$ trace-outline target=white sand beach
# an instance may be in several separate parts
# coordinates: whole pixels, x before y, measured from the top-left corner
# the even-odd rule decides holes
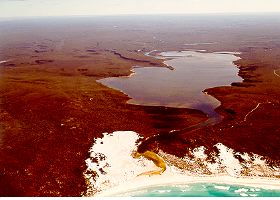
[[[90,150],[91,156],[86,161],[88,168],[84,174],[88,184],[88,190],[86,196],[114,196],[114,195],[154,186],[171,185],[185,185],[193,183],[213,183],[250,186],[268,189],[280,189],[280,182],[278,178],[280,173],[280,168],[275,166],[269,166],[262,157],[254,154],[252,159],[248,154],[243,154],[236,152],[220,143],[215,145],[219,150],[219,154],[215,159],[215,163],[211,163],[206,160],[207,156],[204,154],[205,148],[201,147],[194,149],[192,152],[195,158],[191,159],[186,156],[185,158],[180,158],[161,152],[158,154],[166,160],[167,168],[163,174],[150,176],[145,175],[137,176],[141,173],[158,169],[153,162],[142,157],[137,160],[130,155],[135,151],[139,135],[131,131],[120,131],[109,134],[105,132],[103,138],[96,139],[95,143]],[[172,162],[185,163],[186,167],[179,168],[171,164]],[[234,157],[234,153],[240,155],[245,160],[242,164]],[[197,163],[203,163],[202,167],[198,167]],[[246,169],[247,175],[243,174]]]

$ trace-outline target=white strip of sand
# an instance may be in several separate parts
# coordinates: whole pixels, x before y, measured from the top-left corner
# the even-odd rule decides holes
[[[207,176],[197,177],[193,176],[181,175],[173,174],[171,171],[163,173],[162,175],[157,175],[150,177],[144,176],[135,178],[135,179],[124,184],[114,187],[110,188],[95,195],[97,197],[112,197],[117,195],[147,188],[159,186],[174,185],[185,185],[199,183],[213,183],[231,185],[237,185],[254,187],[266,189],[273,189],[280,190],[280,183],[279,179],[261,178],[254,177],[250,178],[251,177],[241,178],[237,178],[225,175]]]
[[[214,163],[208,161],[204,146],[193,149],[190,153],[193,155],[193,158],[188,157],[180,158],[160,151],[158,155],[162,157],[166,163],[167,167],[166,171],[160,175],[149,176],[140,174],[158,169],[153,162],[143,157],[137,159],[132,157],[132,154],[136,149],[139,136],[137,133],[130,131],[120,131],[112,133],[104,133],[103,138],[96,139],[90,151],[90,157],[86,160],[87,168],[84,174],[86,180],[88,184],[88,188],[86,196],[113,196],[124,193],[156,186],[169,185],[185,185],[195,183],[212,183],[232,185],[239,185],[257,187],[267,189],[280,189],[280,182],[278,178],[271,178],[280,176],[280,168],[277,166],[269,166],[263,158],[259,155],[236,152],[220,143],[214,145],[218,148],[218,153],[214,158]],[[236,155],[241,156],[243,160],[242,164],[236,157]],[[176,167],[178,163],[180,168]]]

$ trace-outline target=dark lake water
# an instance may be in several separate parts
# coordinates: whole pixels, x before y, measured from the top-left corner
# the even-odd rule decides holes
[[[214,109],[221,105],[219,101],[213,97],[203,92],[205,89],[220,86],[224,86],[229,85],[233,82],[239,82],[243,80],[238,75],[238,69],[232,62],[240,58],[228,52],[212,53],[206,53],[191,51],[183,51],[179,52],[175,51],[170,52],[164,52],[160,54],[160,58],[167,59],[165,63],[175,69],[173,70],[160,67],[147,67],[145,68],[137,66],[133,69],[134,74],[128,77],[117,77],[101,79],[99,82],[109,87],[121,90],[132,98],[128,103],[135,104],[173,107],[192,108],[200,110],[212,117],[216,115]]]

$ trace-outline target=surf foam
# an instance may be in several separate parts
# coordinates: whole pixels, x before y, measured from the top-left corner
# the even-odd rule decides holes
[[[95,140],[93,145],[89,151],[91,156],[86,160],[87,169],[84,173],[88,188],[84,196],[93,196],[98,195],[103,192],[118,187],[125,191],[130,188],[141,187],[147,187],[147,185],[169,184],[193,182],[197,181],[203,182],[222,181],[223,179],[226,184],[228,180],[235,183],[246,183],[263,185],[262,184],[270,185],[270,183],[279,188],[279,179],[273,181],[261,179],[256,181],[252,178],[274,178],[280,171],[279,166],[269,166],[264,158],[253,153],[251,157],[246,153],[240,153],[233,150],[220,143],[216,144],[218,152],[210,162],[209,155],[205,154],[206,148],[202,146],[189,151],[193,156],[186,156],[183,158],[179,158],[161,151],[158,153],[165,161],[167,165],[166,171],[161,176],[137,176],[141,173],[157,169],[153,162],[143,157],[133,159],[132,154],[136,149],[140,137],[137,133],[130,131],[120,131],[111,133],[104,133],[103,138],[99,138]],[[237,159],[238,155],[242,160]],[[243,181],[242,177],[247,179]]]

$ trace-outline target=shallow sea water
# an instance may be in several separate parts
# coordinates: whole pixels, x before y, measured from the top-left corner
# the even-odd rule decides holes
[[[168,59],[164,62],[175,69],[173,71],[167,68],[155,67],[144,68],[142,67],[132,69],[136,73],[128,77],[115,77],[102,79],[98,81],[105,85],[122,91],[132,98],[128,103],[135,104],[155,106],[182,107],[198,109],[204,112],[211,118],[216,118],[216,114],[215,109],[221,104],[218,100],[202,91],[208,88],[230,85],[233,82],[241,82],[242,78],[238,76],[238,67],[232,63],[240,58],[230,52],[208,53],[204,53],[191,51],[171,52],[165,52],[161,53],[161,58]],[[179,185],[172,185],[151,187],[128,191],[124,193],[116,193],[110,196],[133,197],[280,197],[280,190],[271,190],[246,186],[206,183],[195,183],[197,184]],[[110,176],[107,180],[111,180]]]
[[[116,194],[116,196],[120,196],[127,197],[127,196],[134,197],[280,197],[280,190],[274,190],[258,188],[254,187],[234,185],[219,184],[207,183],[195,183],[197,184],[182,185],[166,186],[162,186],[147,188],[141,190],[135,191],[131,191],[126,193],[120,194]]]

